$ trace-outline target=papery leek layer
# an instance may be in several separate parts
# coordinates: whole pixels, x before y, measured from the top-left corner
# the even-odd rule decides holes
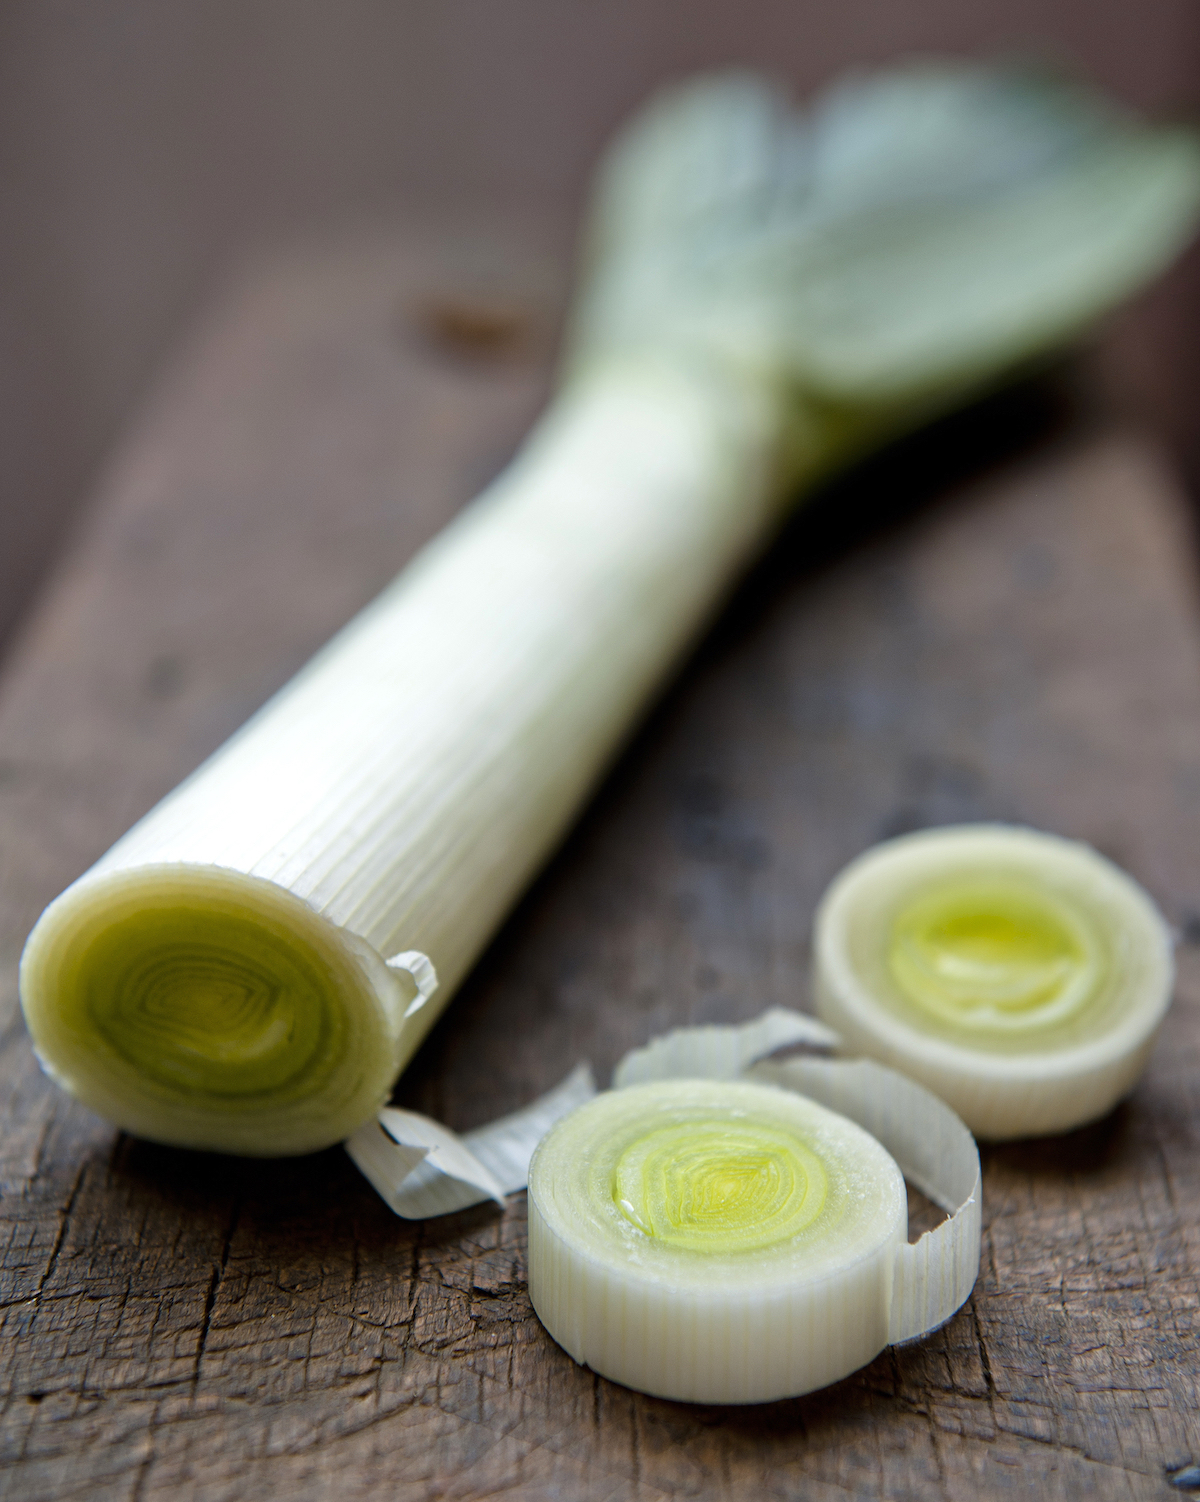
[[[1067,1129],[1103,1114],[1135,1083],[1171,995],[1172,971],[1169,933],[1147,894],[1114,866],[1084,845],[1028,830],[985,825],[928,831],[881,845],[855,861],[835,881],[821,904],[816,923],[815,982],[820,1015],[841,1033],[846,1047],[896,1066],[935,1089],[981,1136],[1004,1137]]]
[[[851,1121],[801,1096],[758,1084],[708,1080],[666,1080],[602,1094],[555,1126],[537,1149],[529,1173],[531,1300],[546,1327],[574,1358],[613,1380],[659,1396],[710,1402],[760,1402],[825,1385],[868,1361],[886,1344],[896,1253],[905,1243],[907,1215],[903,1178],[895,1162],[875,1138]]]
[[[81,884],[48,910],[22,959],[21,982],[28,1024],[43,1065],[78,1098],[126,1130],[165,1142],[256,1155],[306,1152],[344,1136],[384,1102],[393,1077],[405,997],[400,983],[367,948],[270,883],[207,867],[150,866]]]

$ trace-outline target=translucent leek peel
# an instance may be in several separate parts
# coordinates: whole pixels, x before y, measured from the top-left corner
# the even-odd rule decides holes
[[[877,1064],[806,1058],[756,1064],[741,1082],[725,1077],[728,1059],[749,1051],[762,1021],[743,1028],[683,1029],[622,1062],[617,1078],[636,1073],[642,1082],[604,1094],[561,1121],[538,1147],[529,1172],[529,1288],[534,1308],[551,1335],[577,1360],[612,1380],[661,1397],[713,1403],[749,1403],[799,1395],[845,1377],[889,1345],[917,1338],[949,1319],[969,1295],[978,1272],[980,1233],[979,1160],[971,1135],[950,1109],[923,1088]],[[902,1171],[949,1213],[948,1219],[910,1246]],[[687,1077],[704,1056],[712,1059],[721,1079]]]
[[[840,1039],[834,1031],[813,1018],[782,1008],[770,1008],[755,1020],[746,1023],[680,1027],[625,1055],[614,1070],[613,1087],[620,1088],[657,1079],[683,1078],[738,1079],[749,1066],[780,1049],[797,1046],[829,1050],[838,1046]]]
[[[539,1141],[557,1120],[595,1095],[595,1083],[589,1064],[579,1064],[558,1086],[519,1111],[459,1137],[440,1123],[419,1114],[388,1107],[356,1131],[345,1144],[348,1155],[392,1210],[406,1219],[423,1219],[445,1215],[491,1200],[503,1206],[508,1195],[526,1187],[530,1159]]]
[[[1003,1138],[1066,1130],[1102,1116],[1137,1082],[1170,999],[1174,974],[1169,931],[1147,894],[1125,874],[1086,845],[1023,829],[983,824],[922,832],[876,847],[850,864],[832,884],[817,913],[814,946],[815,989],[819,1015],[840,1033],[849,1051],[872,1056],[921,1081],[949,1102],[979,1136]]]
[[[1200,164],[1190,135],[1139,128],[1084,91],[1021,73],[921,66],[842,86],[801,116],[751,77],[707,79],[664,97],[622,136],[603,169],[561,391],[513,466],[253,720],[45,911],[22,957],[21,995],[38,1054],[57,1080],[113,1121],[157,1140],[252,1153],[304,1152],[347,1136],[383,1106],[390,1085],[621,746],[643,708],[800,492],[872,445],[958,403],[1058,344],[1141,285],[1186,240],[1200,197]],[[385,959],[425,956],[442,982],[435,998],[411,968]],[[135,889],[158,916],[139,925],[127,906]],[[177,921],[155,907],[158,890],[178,904]]]

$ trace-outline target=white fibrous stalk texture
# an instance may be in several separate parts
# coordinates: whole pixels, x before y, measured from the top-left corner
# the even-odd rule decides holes
[[[779,426],[766,395],[751,384],[736,389],[647,366],[576,382],[510,470],[234,738],[132,830],[43,916],[23,960],[23,991],[36,1043],[61,1082],[131,1131],[240,1150],[288,1150],[275,1134],[245,1142],[220,1127],[171,1129],[118,1104],[124,1084],[91,1088],[79,1049],[62,1059],[52,1017],[65,935],[81,932],[138,872],[167,889],[180,866],[282,889],[313,915],[330,942],[362,943],[382,959],[413,949],[430,957],[440,983],[432,1003],[406,1017],[402,978],[376,964],[356,1000],[341,987],[342,1001],[374,1016],[376,1080],[369,1097],[356,1095],[358,1121],[339,1115],[296,1138],[296,1151],[347,1135],[373,1110],[602,773],[648,697],[690,642],[779,514],[772,436]]]
[[[418,557],[407,571],[203,768],[112,849],[93,875],[162,860],[210,863],[274,881],[387,956],[403,948],[425,951],[436,964],[442,996],[452,992],[613,755],[631,721],[761,540],[774,515],[767,427],[751,396],[649,373],[587,383],[562,404],[507,475]]]

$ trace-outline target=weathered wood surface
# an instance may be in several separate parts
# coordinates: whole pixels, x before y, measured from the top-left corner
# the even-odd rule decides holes
[[[984,1267],[974,1299],[943,1331],[810,1398],[749,1410],[704,1409],[645,1399],[579,1370],[541,1331],[524,1295],[524,1200],[417,1227],[392,1218],[339,1150],[282,1164],[228,1162],[125,1140],[58,1094],[36,1071],[16,1008],[16,957],[39,908],[270,692],[502,463],[544,394],[546,351],[519,322],[453,305],[474,241],[383,236],[266,267],[233,291],[162,387],[111,469],[96,506],[8,666],[0,693],[0,982],[3,988],[3,1494],[24,1499],[511,1499],[1171,1497],[1168,1474],[1200,1457],[1200,1372],[1195,1339],[1200,1261],[1200,641],[1190,537],[1170,472],[1136,436],[1079,425],[948,486],[940,457],[953,432],[877,467],[787,534],[672,691],[401,1083],[400,1099],[463,1128],[517,1105],[586,1055],[605,1070],[625,1048],[678,1021],[738,1018],[807,999],[807,923],[822,886],[844,860],[883,835],[923,824],[997,815],[1088,838],[1147,883],[1182,931],[1180,994],[1145,1082],[1107,1121],[1066,1138],[986,1149]],[[525,252],[490,250],[492,275],[553,308],[558,288]],[[905,515],[850,535],[895,490]],[[983,417],[956,432],[959,445],[989,438]]]

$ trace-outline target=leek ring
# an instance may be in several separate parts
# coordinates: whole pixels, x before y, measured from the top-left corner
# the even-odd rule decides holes
[[[1171,997],[1173,970],[1170,931],[1150,898],[1130,877],[1085,844],[1026,829],[984,824],[923,831],[875,846],[844,869],[823,897],[815,920],[814,985],[818,1015],[839,1033],[846,1051],[875,1058],[920,1081],[948,1102],[974,1132],[999,1140],[1068,1130],[1104,1115],[1138,1080]]]
[[[886,1345],[918,1337],[946,1321],[971,1293],[979,1260],[979,1162],[973,1141],[952,1112],[920,1087],[875,1064],[798,1059],[757,1065],[752,1080],[663,1078],[603,1093],[555,1124],[535,1151],[529,1172],[529,1292],[535,1311],[551,1335],[576,1361],[617,1382],[656,1396],[709,1403],[750,1403],[800,1395],[838,1380],[873,1359]],[[948,1220],[910,1247],[903,1168],[951,1214]]]

